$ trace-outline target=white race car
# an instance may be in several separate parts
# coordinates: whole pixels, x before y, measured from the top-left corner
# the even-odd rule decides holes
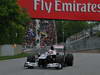
[[[25,68],[32,68],[37,67],[48,68],[52,68],[61,69],[66,66],[72,66],[73,64],[73,54],[68,54],[64,53],[65,51],[64,52],[64,47],[60,47],[62,46],[58,47],[58,51],[59,50],[55,56],[55,57],[52,55],[48,55],[47,52],[44,53],[40,55],[33,56],[29,56],[28,55],[27,60],[24,65]],[[56,48],[54,45],[54,49],[55,47],[57,51],[57,45]]]

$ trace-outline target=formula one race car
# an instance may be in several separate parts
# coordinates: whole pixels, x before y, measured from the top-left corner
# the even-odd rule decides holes
[[[73,66],[73,61],[74,57],[73,59],[73,54],[69,54],[69,52],[67,55],[65,49],[64,51],[64,46],[60,46],[54,45],[54,49],[57,50],[57,54],[55,55],[48,55],[46,51],[45,53],[39,55],[29,56],[28,55],[27,60],[24,65],[25,68],[31,68],[38,67],[47,68],[51,68],[62,69],[64,67],[69,66]]]

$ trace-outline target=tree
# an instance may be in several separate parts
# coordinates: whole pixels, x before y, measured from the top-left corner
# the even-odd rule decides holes
[[[25,32],[25,28],[27,23],[31,20],[29,16],[28,17],[27,13],[24,12],[23,9],[18,6],[17,1],[18,0],[1,0],[0,3],[0,44],[9,44],[18,43],[22,43],[24,34]]]
[[[66,38],[70,36],[83,30],[84,29],[88,28],[88,22],[86,21],[62,21],[64,20],[60,21],[58,20],[57,22],[56,20],[57,30],[58,42],[64,41],[62,40],[63,38],[62,36],[64,35],[64,40],[65,42]],[[64,33],[65,34],[63,34],[63,33]]]
[[[88,21],[88,27],[90,30],[90,36],[93,36],[93,28],[94,26],[98,26],[100,23],[99,21]]]

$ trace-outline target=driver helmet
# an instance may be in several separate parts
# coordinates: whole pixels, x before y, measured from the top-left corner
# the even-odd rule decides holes
[[[54,48],[55,47],[51,46],[51,50],[54,50]]]

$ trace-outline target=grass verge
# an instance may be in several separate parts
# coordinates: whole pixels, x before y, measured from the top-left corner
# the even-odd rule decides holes
[[[21,58],[25,57],[29,55],[28,53],[22,53],[12,56],[0,56],[0,60],[5,60],[12,59]]]

